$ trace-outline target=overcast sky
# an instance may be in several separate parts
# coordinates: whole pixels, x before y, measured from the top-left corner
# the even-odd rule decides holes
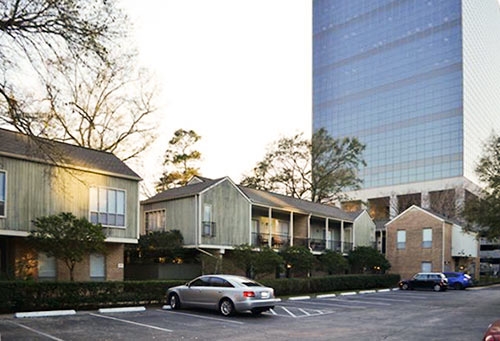
[[[157,180],[162,168],[163,154],[174,131],[180,128],[188,130],[192,129],[202,137],[196,146],[203,158],[200,169],[203,176],[214,178],[228,176],[237,183],[263,158],[267,146],[281,137],[303,132],[309,137],[311,132],[312,98],[312,0],[121,0],[134,23],[134,33],[139,49],[142,63],[154,73],[161,88],[158,109],[160,139],[144,160],[148,171],[137,169],[146,181]]]

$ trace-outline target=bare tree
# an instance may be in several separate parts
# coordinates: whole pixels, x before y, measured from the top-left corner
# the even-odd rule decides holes
[[[0,0],[0,32],[0,71],[3,77],[0,81],[0,120],[31,136],[38,136],[113,153],[125,161],[133,158],[146,149],[154,140],[153,123],[150,119],[154,111],[153,100],[155,92],[151,79],[138,65],[135,51],[127,36],[127,29],[131,26],[126,17],[113,0],[68,0],[62,1],[40,0]]]
[[[40,104],[45,96],[42,85],[37,81],[47,75],[46,60],[69,59],[91,66],[95,62],[102,63],[108,59],[108,51],[114,47],[114,41],[125,36],[126,18],[115,5],[114,0],[69,0],[61,1],[39,0],[0,0],[0,70],[1,74],[0,85],[0,118],[25,133],[34,134],[37,129],[33,125],[43,108]]]
[[[148,147],[154,140],[154,123],[151,119],[155,109],[152,102],[154,98],[155,90],[150,77],[145,70],[138,69],[133,65],[135,55],[115,56],[112,61],[93,69],[76,64],[70,65],[64,62],[56,61],[50,64],[51,73],[46,82],[46,86],[50,108],[45,114],[39,116],[40,134],[49,138],[81,146],[113,153],[125,161],[134,158]]]

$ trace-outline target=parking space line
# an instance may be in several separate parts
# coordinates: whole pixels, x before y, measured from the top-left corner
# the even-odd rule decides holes
[[[311,314],[303,309],[301,308],[299,308],[299,311],[303,312],[305,315],[310,316]]]
[[[188,316],[193,317],[204,319],[217,321],[222,322],[237,324],[244,324],[243,322],[226,319],[215,318],[196,314],[191,314],[185,313],[169,310],[160,310],[159,308],[159,311],[161,311],[165,313]]]
[[[28,330],[39,335],[44,336],[53,340],[61,341],[65,341],[62,339],[60,339],[58,338],[43,332],[37,330],[21,324],[15,322],[9,321],[5,321],[17,326]]]
[[[344,301],[344,302],[355,303],[362,304],[386,306],[390,306],[392,304],[388,303],[377,302],[373,302],[366,300],[360,300],[349,299]]]
[[[90,315],[102,318],[109,319],[126,323],[130,324],[144,327],[157,330],[169,332],[173,332],[173,330],[168,329],[146,324],[136,322],[128,320],[121,319],[109,316],[102,315],[93,313],[89,313],[89,315]]]
[[[275,311],[274,309],[269,309],[270,312],[274,315],[278,315]]]
[[[289,315],[293,317],[298,317],[291,312],[291,311],[284,307],[281,307],[282,309],[286,311]]]

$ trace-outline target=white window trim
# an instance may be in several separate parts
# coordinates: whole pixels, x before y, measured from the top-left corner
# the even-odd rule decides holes
[[[407,249],[406,248],[406,230],[397,230],[396,239],[396,249],[401,250]],[[399,237],[400,233],[398,232],[404,232],[404,241],[399,242]],[[404,243],[404,247],[400,247],[400,245],[403,245]]]
[[[7,171],[5,170],[0,169],[0,173],[3,173],[4,175],[5,182],[4,183],[4,210],[3,214],[0,214],[0,218],[6,218],[7,216],[7,207],[8,187],[8,180]]]
[[[164,212],[165,216],[164,222],[164,226],[161,226],[161,229],[152,230],[155,231],[166,231],[167,227],[166,226],[166,209],[164,208],[160,208],[162,209],[157,209],[144,211],[144,232],[147,233],[152,231],[148,231],[147,220],[146,218],[148,214],[154,213],[157,212]]]
[[[114,225],[100,224],[104,227],[116,229],[126,229],[127,227],[127,214],[128,210],[127,203],[128,194],[126,190],[122,188],[111,187],[103,186],[90,186],[88,190],[89,194],[89,198],[88,215],[89,221],[91,221],[91,214],[92,212],[90,208],[91,208],[92,199],[90,193],[91,189],[93,188],[97,189],[97,190],[99,194],[99,189],[113,190],[118,191],[122,191],[124,194],[124,226]]]
[[[432,248],[432,241],[433,243],[432,234],[433,233],[432,228],[427,228],[427,227],[423,229],[422,230],[422,248]],[[428,240],[424,239],[425,235],[425,231],[429,231],[430,229],[430,239]]]

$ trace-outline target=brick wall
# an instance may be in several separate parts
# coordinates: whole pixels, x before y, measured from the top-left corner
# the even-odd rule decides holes
[[[455,270],[451,253],[452,225],[439,219],[425,211],[418,208],[414,208],[407,211],[387,225],[387,246],[386,255],[388,260],[391,264],[391,273],[398,273],[404,278],[409,278],[414,274],[422,271],[422,262],[429,262],[433,265],[431,271],[441,272],[439,271]],[[432,247],[428,248],[422,248],[423,232],[423,228],[432,228]],[[406,247],[403,249],[397,249],[397,230],[406,230]],[[445,232],[444,235],[444,265],[443,262],[443,227]]]

